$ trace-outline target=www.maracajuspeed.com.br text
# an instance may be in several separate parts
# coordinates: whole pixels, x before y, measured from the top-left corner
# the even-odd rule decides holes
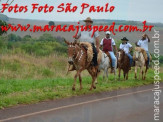
[[[93,31],[92,36],[94,35],[94,32],[98,31],[100,32],[105,31],[103,32],[109,31],[115,35],[116,35],[116,32],[136,32],[136,31],[140,32],[151,31],[154,26],[152,25],[146,25],[146,21],[143,21],[142,24],[142,26],[132,25],[118,25],[117,29],[115,26],[116,25],[113,21],[111,25],[92,25],[88,26],[82,25],[78,25],[81,23],[79,22],[78,21],[77,25],[46,25],[42,26],[34,25],[31,26],[30,24],[24,25],[19,24],[15,25],[8,24],[7,26],[1,26],[1,30],[4,31],[9,31],[15,32],[19,30],[22,31],[27,32],[25,31],[36,32],[48,32],[52,31],[59,32],[72,32],[70,31],[76,32],[74,36],[72,37],[76,37],[76,36],[80,29],[80,31]]]

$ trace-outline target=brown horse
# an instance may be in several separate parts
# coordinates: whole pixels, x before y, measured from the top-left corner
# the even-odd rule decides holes
[[[86,69],[88,71],[92,78],[92,81],[90,89],[91,91],[93,87],[95,89],[96,87],[94,81],[95,83],[95,80],[97,77],[98,68],[95,67],[91,65],[91,62],[87,62],[87,50],[82,46],[78,43],[74,42],[73,43],[71,42],[65,41],[65,42],[68,46],[68,62],[69,64],[74,66],[76,71],[77,71],[77,72],[74,78],[74,82],[73,85],[72,90],[75,90],[76,82],[77,77],[79,77],[80,85],[80,91],[82,88],[82,83],[81,72]]]
[[[118,52],[117,56],[118,62],[119,75],[119,79],[120,81],[121,69],[123,70],[124,80],[128,80],[128,75],[130,68],[129,58],[125,53],[124,51],[120,49]]]

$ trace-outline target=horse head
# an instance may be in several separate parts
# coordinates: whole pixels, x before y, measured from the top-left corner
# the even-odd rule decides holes
[[[70,42],[65,40],[65,42],[68,46],[68,62],[69,64],[73,64],[74,62],[75,57],[77,56],[77,51],[78,53],[80,46],[79,48],[79,43],[75,42]]]
[[[139,47],[135,47],[135,51],[133,55],[135,61],[138,61],[140,57],[141,52],[141,48]]]
[[[117,55],[118,62],[121,62],[123,59],[125,55],[125,52],[121,49],[119,49]]]

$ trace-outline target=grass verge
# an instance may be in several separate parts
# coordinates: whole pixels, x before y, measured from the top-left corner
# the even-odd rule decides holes
[[[143,81],[141,80],[135,80],[133,70],[129,75],[129,80],[125,81],[121,80],[122,81],[114,81],[113,75],[110,75],[109,80],[110,81],[102,81],[102,76],[100,75],[98,79],[99,83],[95,86],[97,87],[95,90],[89,91],[90,86],[91,82],[91,78],[89,76],[83,77],[83,89],[79,91],[79,82],[77,82],[76,88],[76,92],[71,90],[73,82],[73,78],[72,77],[62,78],[48,78],[40,80],[30,79],[22,80],[14,79],[16,80],[1,79],[0,82],[0,109],[2,109],[6,107],[9,107],[20,104],[28,104],[35,103],[46,100],[50,100],[74,96],[86,94],[96,93],[104,91],[110,91],[114,90],[127,88],[145,85],[150,84],[152,84],[154,80],[153,77],[153,70],[149,69],[147,76],[147,79]],[[161,77],[163,76],[163,73],[160,73]]]

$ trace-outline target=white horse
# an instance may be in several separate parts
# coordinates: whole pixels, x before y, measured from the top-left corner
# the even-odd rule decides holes
[[[135,47],[135,51],[133,56],[135,61],[135,79],[137,79],[137,68],[140,67],[140,71],[139,80],[141,77],[141,73],[142,75],[142,80],[145,80],[148,67],[147,69],[147,66],[145,64],[145,59],[142,52],[145,51],[143,49],[139,47]],[[145,65],[146,67],[144,70]]]
[[[109,57],[103,52],[102,51],[102,56],[101,63],[99,65],[98,69],[99,71],[103,70],[103,82],[105,79],[106,76],[107,78],[107,82],[108,80],[108,76],[109,72],[108,71],[110,67],[111,69]],[[116,66],[114,68],[114,78],[116,81],[116,74],[117,62],[117,58],[116,60]],[[97,78],[95,82],[96,84],[97,82]]]

